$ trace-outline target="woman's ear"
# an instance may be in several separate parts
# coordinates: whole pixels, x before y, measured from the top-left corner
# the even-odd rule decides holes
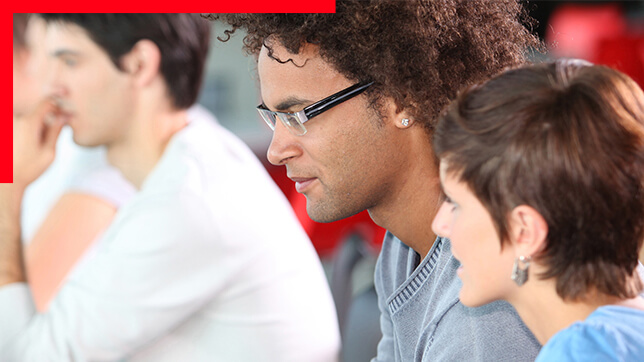
[[[530,257],[539,254],[545,248],[548,231],[548,226],[544,218],[538,211],[531,207],[526,205],[521,205],[514,208],[511,212],[509,222],[511,238],[518,256]]]
[[[145,86],[149,84],[159,75],[161,58],[160,50],[155,43],[146,39],[144,39],[137,42],[127,54],[122,57],[121,62],[123,70],[134,77],[135,83],[140,86]]]

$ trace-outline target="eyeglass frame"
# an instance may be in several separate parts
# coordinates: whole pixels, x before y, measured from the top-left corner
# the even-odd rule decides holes
[[[297,112],[283,112],[273,111],[269,109],[262,103],[256,107],[261,117],[274,132],[277,118],[279,118],[283,125],[292,133],[298,136],[302,136],[306,134],[307,130],[304,124],[314,117],[338,105],[363,93],[369,87],[375,82],[366,82],[364,83],[358,83],[346,88],[327,97],[308,106]],[[293,117],[303,130],[301,134],[295,133],[295,129],[285,117]]]

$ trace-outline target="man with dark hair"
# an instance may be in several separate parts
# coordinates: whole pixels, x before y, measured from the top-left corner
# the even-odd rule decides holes
[[[37,63],[32,55],[35,49],[30,49],[28,38],[34,38],[34,34],[42,30],[42,24],[31,19],[32,25],[28,26],[31,18],[31,14],[19,13],[13,13],[13,20],[13,111],[14,117],[24,117],[33,112],[38,102],[42,100],[40,94],[39,85],[35,71]],[[37,113],[50,112],[53,108],[50,102],[44,102],[41,106]]]
[[[42,14],[47,23],[47,53],[52,56],[51,91],[58,105],[58,120],[16,122],[14,134],[14,183],[0,186],[0,360],[15,361],[71,360],[228,361],[336,361],[340,341],[333,304],[319,260],[283,195],[248,148],[209,116],[192,118],[185,112],[197,97],[207,51],[210,23],[193,14]],[[45,313],[36,314],[22,264],[20,241],[20,203],[25,187],[38,177],[53,159],[54,144],[62,118],[72,129],[76,143],[87,146],[106,145],[108,159],[139,192],[119,209],[113,222],[75,267]]]
[[[337,1],[335,14],[233,14],[208,16],[229,24],[233,29],[246,29],[246,50],[257,57],[263,103],[257,108],[274,133],[267,157],[272,164],[285,166],[298,191],[306,196],[308,214],[314,221],[329,222],[348,217],[366,209],[377,224],[388,229],[376,267],[375,284],[380,306],[382,336],[375,361],[410,361],[533,360],[540,346],[508,303],[499,303],[476,309],[465,308],[458,300],[460,283],[456,275],[458,263],[451,254],[449,241],[432,234],[431,222],[442,200],[437,163],[431,147],[431,136],[439,111],[464,86],[484,79],[507,67],[523,63],[525,50],[541,45],[520,22],[523,12],[519,3],[511,1],[378,1]]]

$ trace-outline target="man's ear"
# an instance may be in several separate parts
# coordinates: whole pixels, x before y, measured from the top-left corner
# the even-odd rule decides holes
[[[392,97],[386,97],[379,101],[382,106],[380,110],[385,121],[385,123],[388,123],[400,129],[410,128],[415,122],[414,118],[410,116],[409,112],[405,109],[398,109],[394,100]]]
[[[137,42],[128,53],[123,56],[121,60],[123,70],[133,76],[137,85],[141,86],[145,86],[149,84],[159,75],[161,58],[160,50],[155,43],[146,39],[144,39]]]
[[[510,234],[511,240],[514,246],[518,256],[530,257],[539,254],[545,248],[548,231],[548,226],[544,218],[538,211],[531,207],[526,205],[521,205],[514,208],[511,213],[509,218]]]

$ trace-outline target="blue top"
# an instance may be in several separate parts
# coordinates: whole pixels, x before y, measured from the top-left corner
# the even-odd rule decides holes
[[[459,292],[462,284],[456,273],[459,263],[452,255],[449,239],[437,238],[425,259],[390,233],[386,233],[383,245],[376,267],[375,283],[381,315],[381,327],[383,337],[378,346],[378,353],[374,362],[389,361],[535,361],[540,345],[507,302],[496,302],[477,308],[469,308],[459,303]]]
[[[554,335],[545,345],[538,356],[536,362],[559,361],[644,361],[644,311],[631,308],[610,305],[601,307],[589,315],[585,321],[575,323]]]

